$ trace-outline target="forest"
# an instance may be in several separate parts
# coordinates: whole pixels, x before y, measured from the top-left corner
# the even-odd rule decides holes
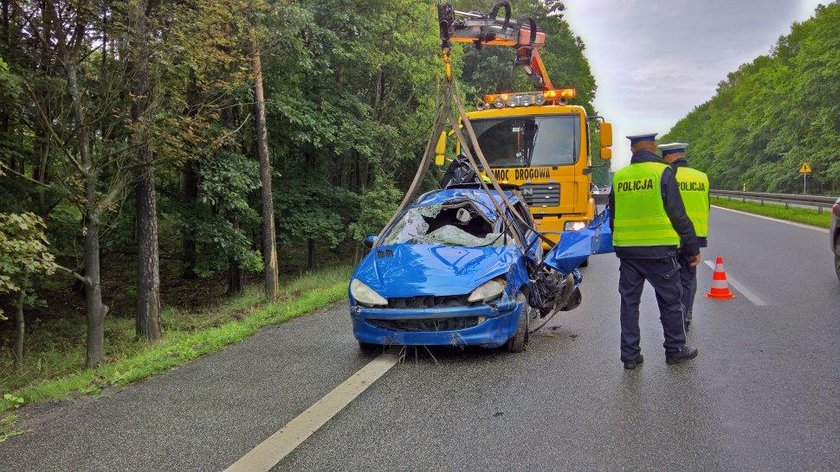
[[[790,193],[802,193],[804,184],[798,170],[803,162],[808,162],[813,170],[808,183],[809,193],[836,195],[840,192],[840,41],[840,4],[834,2],[829,5],[818,7],[813,18],[793,25],[789,34],[780,38],[770,53],[742,66],[719,84],[715,96],[680,120],[661,140],[665,142],[681,141],[690,143],[688,155],[692,165],[708,173],[713,188]]]
[[[427,140],[443,75],[434,2],[409,0],[214,0],[1,0],[0,51],[0,357],[1,369],[42,369],[40,356],[31,360],[27,337],[49,331],[48,351],[82,352],[78,368],[108,363],[114,320],[133,320],[135,339],[151,343],[168,336],[160,321],[163,306],[191,306],[232,297],[254,284],[261,287],[268,301],[278,298],[278,288],[294,276],[320,267],[347,264],[360,256],[364,236],[377,232],[388,219],[413,176]],[[575,86],[578,103],[594,113],[595,80],[583,53],[584,45],[562,18],[563,3],[535,0],[512,2],[517,17],[532,16],[549,37],[542,54],[555,86]],[[525,75],[513,68],[514,51],[461,48],[453,51],[454,67],[468,102],[474,103],[485,92],[530,89]],[[492,1],[455,2],[458,9],[490,11]],[[441,174],[434,174],[426,184],[431,189]]]

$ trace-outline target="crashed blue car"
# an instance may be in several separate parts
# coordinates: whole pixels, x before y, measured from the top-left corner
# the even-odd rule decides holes
[[[354,333],[363,351],[375,351],[391,345],[441,345],[454,346],[477,345],[490,348],[504,346],[511,352],[523,351],[530,331],[548,314],[577,307],[581,299],[579,287],[582,277],[577,268],[590,254],[612,250],[605,217],[601,216],[588,228],[563,239],[546,255],[524,200],[516,189],[504,190],[513,208],[530,223],[522,224],[507,211],[504,219],[497,208],[505,208],[498,193],[486,191],[475,185],[463,185],[427,193],[405,209],[379,237],[367,239],[372,248],[353,273],[349,289],[350,309]],[[500,205],[493,205],[491,195]]]

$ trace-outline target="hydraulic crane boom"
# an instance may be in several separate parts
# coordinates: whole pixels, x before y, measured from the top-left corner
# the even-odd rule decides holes
[[[514,65],[522,65],[537,90],[552,90],[553,86],[539,54],[539,50],[545,43],[545,34],[537,29],[536,23],[532,18],[528,18],[526,23],[512,22],[510,2],[506,0],[498,2],[488,15],[478,12],[465,12],[452,9],[451,0],[437,3],[442,48],[449,48],[451,43],[471,43],[480,48],[485,45],[516,48],[516,56]],[[504,19],[497,18],[500,8],[504,8]]]

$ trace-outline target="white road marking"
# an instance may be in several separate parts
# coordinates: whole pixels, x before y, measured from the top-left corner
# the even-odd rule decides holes
[[[732,212],[753,217],[767,220],[807,229],[825,233],[829,233],[828,229],[795,222],[788,221],[755,214],[732,209],[718,206],[714,205],[710,205],[715,208]]]
[[[727,274],[727,280],[729,284],[737,290],[746,298],[755,305],[760,306],[767,306],[767,303],[744,286],[739,282]],[[715,265],[713,261],[707,260],[704,263],[708,266],[713,270],[715,269]]]
[[[361,369],[287,424],[226,469],[227,472],[242,471],[268,471],[328,421],[337,414],[385,373],[398,363],[398,357],[392,354],[382,354]]]

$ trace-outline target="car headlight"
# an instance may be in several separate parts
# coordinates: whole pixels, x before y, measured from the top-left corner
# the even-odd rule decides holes
[[[504,279],[493,279],[483,284],[471,292],[467,301],[471,303],[480,301],[485,303],[495,299],[502,295],[505,289],[505,285],[506,283]]]
[[[387,306],[388,302],[387,300],[372,289],[357,279],[352,279],[350,286],[350,292],[354,299],[361,304],[369,306]]]
[[[577,231],[582,229],[586,227],[586,223],[582,221],[568,221],[570,222],[566,222],[564,227],[564,231]]]

